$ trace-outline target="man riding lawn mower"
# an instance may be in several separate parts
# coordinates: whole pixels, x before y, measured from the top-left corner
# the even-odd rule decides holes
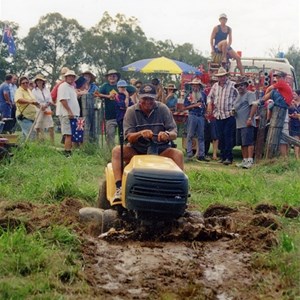
[[[140,102],[127,108],[123,122],[125,137],[129,144],[123,146],[122,137],[120,140],[120,146],[116,146],[112,152],[112,162],[108,164],[105,170],[106,179],[100,189],[98,201],[98,206],[103,209],[116,208],[119,212],[128,213],[136,219],[153,221],[159,219],[161,220],[172,219],[182,216],[186,208],[188,193],[188,179],[183,170],[183,153],[179,150],[171,147],[170,141],[177,139],[177,128],[171,112],[165,104],[155,101],[156,95],[154,86],[150,84],[145,84],[140,90],[139,94]],[[123,161],[128,165],[123,168]]]

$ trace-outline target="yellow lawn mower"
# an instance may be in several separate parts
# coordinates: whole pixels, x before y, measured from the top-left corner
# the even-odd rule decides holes
[[[108,163],[105,169],[105,179],[100,188],[98,198],[98,207],[102,209],[116,209],[123,214],[129,215],[139,220],[146,220],[150,221],[161,220],[165,221],[178,218],[183,215],[187,206],[187,200],[189,196],[189,192],[188,177],[177,165],[172,159],[157,155],[159,143],[155,142],[154,139],[148,142],[148,153],[145,155],[135,155],[123,170],[122,181],[122,192],[121,201],[116,204],[113,202],[116,189],[114,175],[111,163]],[[121,161],[123,161],[123,144],[122,137],[120,137],[121,153]]]

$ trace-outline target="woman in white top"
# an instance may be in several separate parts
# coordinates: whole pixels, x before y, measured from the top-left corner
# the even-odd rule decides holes
[[[35,86],[32,91],[35,98],[40,104],[40,110],[37,114],[37,118],[35,126],[37,133],[37,137],[39,140],[43,140],[44,131],[47,129],[49,133],[50,138],[50,142],[54,145],[54,125],[52,115],[52,111],[49,105],[53,105],[51,96],[50,91],[45,85],[47,80],[41,75],[37,75],[34,80]]]

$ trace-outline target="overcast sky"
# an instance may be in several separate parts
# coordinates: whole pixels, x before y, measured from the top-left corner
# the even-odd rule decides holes
[[[218,24],[218,16],[222,13],[226,13],[228,17],[228,24],[233,30],[233,48],[237,51],[242,51],[242,56],[269,56],[271,49],[286,51],[291,44],[300,47],[299,37],[300,33],[300,0],[277,1],[271,0],[175,0],[85,0],[81,1],[67,0],[0,0],[0,17],[2,21],[8,20],[18,23],[20,27],[19,36],[24,37],[28,32],[30,28],[37,25],[40,17],[52,12],[58,12],[67,18],[73,18],[86,28],[90,28],[100,21],[105,11],[114,17],[117,13],[121,13],[128,17],[134,16],[139,20],[139,24],[147,37],[157,40],[164,40],[169,39],[176,44],[191,43],[207,57],[210,53],[210,37],[213,26]]]

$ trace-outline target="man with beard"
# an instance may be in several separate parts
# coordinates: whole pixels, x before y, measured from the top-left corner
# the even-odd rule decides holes
[[[192,141],[195,134],[198,141],[197,161],[209,161],[205,156],[205,149],[204,142],[205,144],[204,135],[205,122],[206,100],[206,95],[203,90],[204,86],[200,79],[194,78],[189,84],[191,85],[192,89],[191,93],[185,97],[184,103],[185,109],[189,111],[187,123],[187,156],[188,160],[193,159]]]
[[[146,140],[151,140],[154,135],[157,136],[158,148],[158,155],[170,158],[183,170],[183,155],[181,151],[171,147],[170,141],[177,139],[177,127],[172,114],[168,107],[163,103],[156,101],[156,88],[151,84],[144,84],[139,91],[139,102],[132,106],[128,107],[125,114],[123,123],[125,138],[129,143],[129,144],[123,146],[123,157],[125,162],[128,163],[134,155],[141,154],[146,154],[149,146]],[[121,146],[115,146],[112,151],[112,164],[116,185],[116,192],[114,196],[114,201],[116,205],[121,198],[122,189],[121,152]]]

